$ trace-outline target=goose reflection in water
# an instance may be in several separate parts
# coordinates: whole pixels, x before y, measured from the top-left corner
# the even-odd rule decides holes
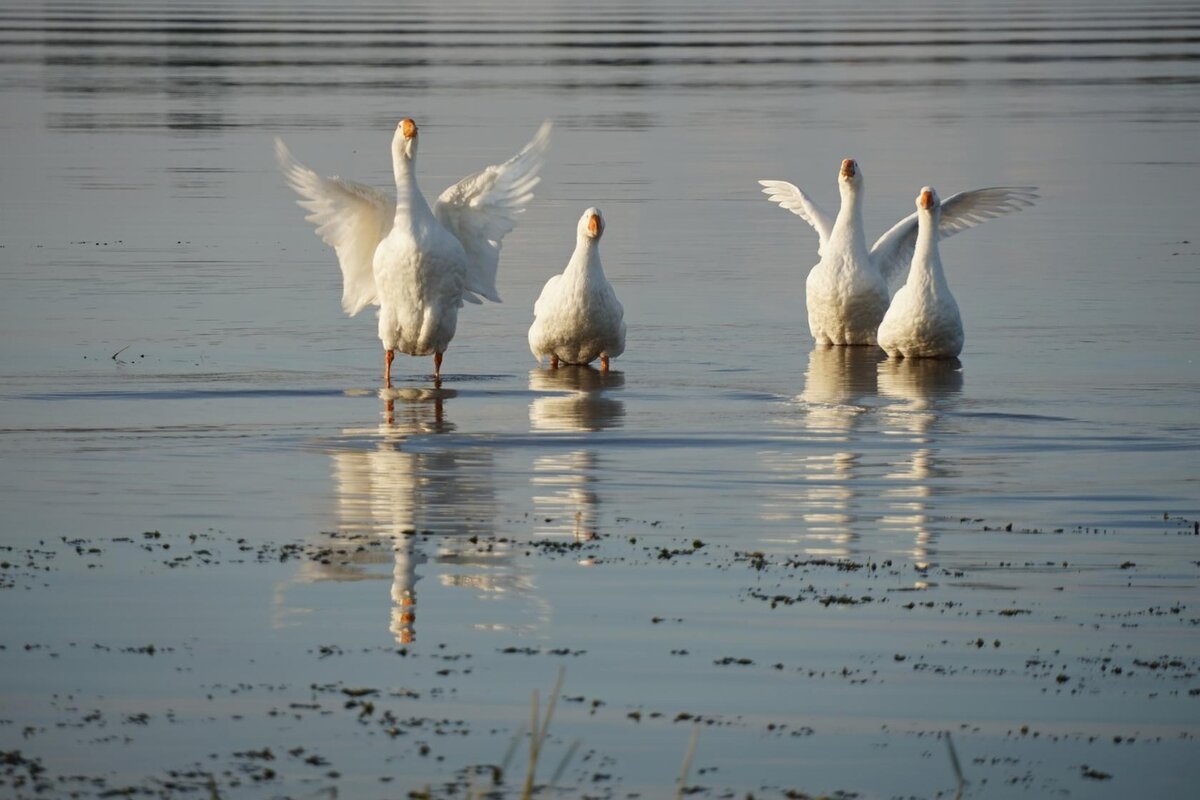
[[[536,397],[531,401],[529,410],[531,430],[548,433],[587,433],[621,427],[625,413],[624,401],[607,394],[624,386],[624,374],[614,371],[602,372],[587,366],[561,366],[557,369],[536,369],[530,372],[529,387],[532,392],[555,393]],[[587,536],[594,532],[598,523],[599,498],[593,487],[603,462],[593,448],[584,446],[538,456],[534,461],[532,478],[539,533],[550,535],[570,534],[579,537]]]
[[[416,639],[418,567],[427,562],[432,534],[441,546],[438,562],[468,563],[455,555],[471,536],[490,536],[496,511],[493,483],[493,455],[488,448],[446,447],[427,439],[455,431],[455,426],[446,418],[445,405],[456,396],[455,390],[403,388],[379,391],[384,404],[383,423],[373,427],[343,430],[341,447],[331,452],[340,536],[387,541],[391,553],[369,546],[355,552],[347,564],[331,565],[309,562],[300,580],[360,580],[381,577],[371,572],[371,565],[392,561],[390,630],[398,644],[410,644]],[[485,561],[493,563],[506,557],[505,552],[493,550]],[[483,578],[460,583],[484,590]],[[450,574],[442,582],[454,586],[456,575]]]
[[[541,368],[530,371],[529,388],[534,393],[550,393],[535,398],[530,405],[530,422],[534,431],[583,432],[604,430],[622,426],[625,413],[624,401],[611,396],[608,392],[623,388],[625,381],[623,373],[616,371],[602,372],[588,366],[567,365],[554,369]]]
[[[782,423],[800,429],[813,443],[828,443],[830,447],[811,447],[763,452],[762,457],[766,468],[776,478],[771,497],[763,504],[762,518],[767,521],[787,523],[799,518],[804,524],[793,536],[798,537],[805,553],[813,557],[848,558],[856,552],[859,535],[854,529],[859,520],[855,482],[861,470],[861,453],[855,446],[860,420],[874,410],[877,400],[878,364],[887,357],[875,347],[817,346],[810,352],[803,389],[793,403],[801,413],[779,417]]]
[[[906,532],[912,535],[913,545],[910,555],[919,568],[929,568],[935,553],[930,507],[935,493],[935,481],[950,473],[939,462],[935,436],[945,410],[955,406],[963,385],[961,363],[956,359],[890,359],[879,364],[878,382],[881,398],[891,402],[881,414],[885,431],[898,437],[907,437],[914,446],[910,455],[903,460],[891,463],[884,479],[894,485],[884,490],[883,496],[890,509],[881,521],[883,529]]]

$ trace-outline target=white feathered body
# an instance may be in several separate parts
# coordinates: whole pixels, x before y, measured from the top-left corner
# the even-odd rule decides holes
[[[461,243],[431,216],[423,220],[401,219],[399,214],[390,232],[379,244],[373,257],[373,272],[379,306],[378,333],[384,349],[395,349],[408,355],[423,356],[446,351],[456,331],[458,311],[462,304],[467,272],[467,257]]]
[[[955,358],[961,353],[965,338],[958,306],[944,279],[936,281],[910,275],[910,279],[897,293],[879,328],[878,343],[889,355],[913,358]]]
[[[580,234],[573,254],[564,272],[548,280],[534,306],[534,321],[528,333],[530,349],[536,359],[555,358],[567,364],[587,364],[603,356],[616,359],[625,349],[626,326],[623,320],[623,308],[604,273],[599,256],[598,240]]]
[[[859,225],[855,231],[851,225],[840,226],[840,221],[835,226],[819,262],[810,272],[806,281],[806,303],[811,334],[818,343],[836,345],[871,345],[876,343],[876,331],[888,307],[889,294],[886,282],[871,262]]]
[[[879,327],[878,343],[890,356],[909,358],[956,358],[961,351],[964,341],[964,331],[958,306],[946,280],[937,244],[938,209],[920,211],[918,218],[919,227],[915,251],[906,282],[897,292]]]

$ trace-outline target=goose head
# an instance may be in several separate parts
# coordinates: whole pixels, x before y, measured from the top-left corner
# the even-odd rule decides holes
[[[598,241],[602,236],[605,226],[604,218],[601,212],[598,208],[592,207],[585,211],[579,221],[577,228],[577,233],[580,239],[587,240]]]
[[[398,123],[394,134],[392,146],[394,159],[397,163],[411,161],[415,156],[417,151],[418,131],[416,123],[410,118],[405,118]]]
[[[858,196],[863,186],[863,177],[861,169],[855,159],[847,158],[842,161],[838,178],[839,188],[843,198]]]
[[[926,186],[921,189],[916,199],[916,204],[919,216],[931,216],[936,217],[940,212],[940,208],[941,202],[936,190],[928,186]]]

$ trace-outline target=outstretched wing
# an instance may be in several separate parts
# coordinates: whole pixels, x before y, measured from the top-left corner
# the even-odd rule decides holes
[[[275,138],[276,156],[287,184],[302,198],[296,203],[310,212],[306,219],[316,225],[316,234],[336,251],[343,276],[342,309],[352,317],[369,304],[379,305],[373,271],[374,252],[393,224],[395,209],[394,201],[372,187],[334,177],[324,178],[296,161],[281,139]]]
[[[468,263],[465,291],[500,303],[495,284],[502,238],[515,227],[515,215],[521,212],[533,196],[533,189],[540,180],[538,173],[548,146],[552,124],[546,120],[531,141],[517,154],[502,164],[488,167],[476,174],[463,179],[443,192],[435,203],[434,213],[440,223],[458,239],[466,252]],[[466,293],[465,298],[471,300],[474,296]]]
[[[943,239],[997,217],[1031,207],[1038,198],[1035,187],[994,187],[956,193],[941,203],[941,219],[938,231],[939,239]],[[871,261],[878,267],[893,293],[905,282],[916,245],[918,225],[916,211],[897,223],[877,240],[870,250]]]
[[[759,180],[763,192],[771,202],[777,203],[783,208],[801,217],[815,229],[819,237],[818,253],[822,254],[828,241],[834,221],[800,189],[790,182],[775,180]]]

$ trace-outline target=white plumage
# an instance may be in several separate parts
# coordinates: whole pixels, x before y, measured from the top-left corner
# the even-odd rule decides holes
[[[500,301],[495,283],[502,239],[515,225],[514,217],[531,201],[552,126],[546,120],[534,137],[517,155],[502,164],[490,166],[444,190],[431,210],[416,183],[415,164],[419,129],[410,118],[399,122],[391,145],[396,188],[395,202],[374,188],[335,177],[324,178],[297,162],[280,138],[275,140],[276,154],[287,183],[302,198],[297,204],[311,212],[306,218],[315,224],[317,234],[336,251],[343,276],[342,309],[352,317],[369,304],[379,306],[378,334],[385,351],[385,384],[391,387],[391,363],[396,349],[413,356],[434,355],[435,381],[439,382],[442,357],[455,333],[458,310],[464,302]]]
[[[889,294],[904,282],[917,240],[917,213],[899,221],[868,249],[862,216],[863,176],[855,160],[845,159],[838,174],[842,206],[834,220],[796,186],[783,180],[759,180],[768,199],[801,217],[818,232],[820,261],[811,269],[806,282],[806,299],[810,330],[817,343],[836,345],[875,345],[878,328],[889,305]],[[1037,197],[1035,187],[997,187],[957,193],[943,202],[938,234],[942,239],[993,218],[1031,206]]]
[[[599,256],[599,241],[606,225],[599,209],[589,207],[578,222],[576,248],[564,271],[548,280],[534,306],[534,321],[528,332],[530,349],[539,363],[546,357],[550,358],[552,367],[557,367],[560,361],[567,364],[587,364],[600,357],[602,369],[608,370],[610,359],[621,355],[625,346],[626,327],[623,318],[623,309],[604,273]]]
[[[962,350],[964,335],[959,309],[946,280],[938,249],[941,202],[935,191],[925,186],[916,199],[918,231],[914,251],[906,282],[897,292],[879,327],[877,343],[893,357],[914,358],[955,358]]]

